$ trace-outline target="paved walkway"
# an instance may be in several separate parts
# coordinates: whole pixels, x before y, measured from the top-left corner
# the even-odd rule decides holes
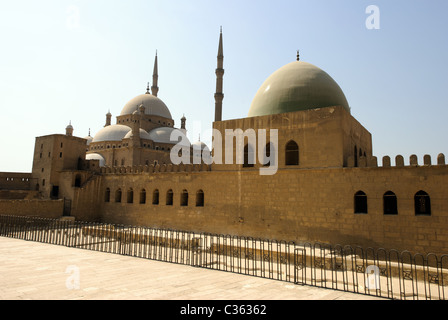
[[[124,256],[8,238],[0,237],[0,300],[20,300],[24,299],[45,300],[164,300],[333,300],[364,300],[377,299],[373,297],[307,286],[220,271]]]

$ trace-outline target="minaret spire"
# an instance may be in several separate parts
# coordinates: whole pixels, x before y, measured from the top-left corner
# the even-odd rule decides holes
[[[222,26],[220,29],[220,34],[218,51],[217,62],[217,68],[215,72],[216,74],[216,91],[214,96],[215,98],[215,121],[222,121],[222,102],[224,97],[223,90],[223,77],[224,73],[223,64],[224,57],[223,52],[222,29]]]
[[[157,49],[155,59],[153,73],[153,84],[151,88],[152,94],[153,95],[157,97],[158,91],[159,91],[158,82],[158,66]]]

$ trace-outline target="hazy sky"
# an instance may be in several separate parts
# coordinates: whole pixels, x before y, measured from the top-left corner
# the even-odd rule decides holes
[[[71,120],[75,136],[86,137],[90,127],[92,136],[104,126],[106,113],[110,110],[113,115],[113,123],[127,101],[146,91],[146,82],[152,82],[152,71],[156,49],[159,62],[159,97],[167,104],[178,128],[181,116],[185,114],[191,141],[197,140],[192,128],[210,129],[214,118],[215,69],[220,26],[224,27],[224,83],[223,120],[246,117],[253,97],[264,80],[277,69],[296,59],[296,50],[300,50],[301,60],[314,64],[329,73],[345,93],[354,117],[372,134],[374,155],[381,161],[382,156],[402,154],[408,164],[410,154],[416,154],[421,162],[424,154],[431,154],[434,164],[439,153],[448,154],[448,125],[448,49],[447,24],[448,0],[419,1],[413,0],[350,0],[228,1],[170,0],[160,1],[140,0],[118,1],[106,0],[20,0],[2,1],[0,5],[0,74],[1,144],[0,171],[31,172],[35,137],[57,133],[65,133],[65,127]],[[375,4],[380,16],[372,16],[373,12],[365,10]]]

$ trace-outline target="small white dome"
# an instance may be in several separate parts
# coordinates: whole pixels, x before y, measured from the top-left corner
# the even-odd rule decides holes
[[[150,139],[157,143],[161,143],[176,144],[179,142],[177,141],[172,141],[171,138],[171,134],[175,131],[178,135],[176,136],[180,136],[182,137],[178,139],[181,139],[183,143],[181,145],[190,147],[190,142],[189,140],[181,130],[175,128],[165,127],[162,127],[151,130],[149,133]]]
[[[139,107],[142,103],[145,108],[145,115],[153,115],[160,116],[165,118],[172,119],[171,113],[168,108],[162,100],[150,94],[142,94],[132,99],[126,104],[122,110],[120,115],[125,115],[132,114],[139,109]]]
[[[100,167],[104,166],[105,164],[105,160],[103,156],[97,153],[90,153],[86,155],[86,160],[99,160],[99,163]]]
[[[205,163],[211,163],[211,154],[210,150],[207,145],[203,142],[199,141],[197,141],[192,144],[193,150],[193,159],[194,163],[198,163],[197,161],[202,159]]]
[[[89,134],[89,136],[82,138],[85,139],[87,140],[87,146],[92,142],[93,138],[93,136],[92,138]]]
[[[131,129],[130,127],[123,125],[116,124],[114,125],[110,125],[103,128],[95,135],[92,141],[93,142],[114,141],[121,141]]]
[[[140,132],[140,138],[142,139],[151,140],[151,138],[148,132],[147,132],[143,129],[140,128],[139,130]],[[132,130],[128,132],[123,139],[128,139],[132,137]]]
[[[194,150],[195,149],[200,150],[204,150],[206,148],[209,150],[208,146],[203,142],[201,141],[197,141],[192,144]]]

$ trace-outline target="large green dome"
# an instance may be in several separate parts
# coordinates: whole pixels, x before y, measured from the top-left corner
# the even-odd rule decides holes
[[[282,67],[269,76],[259,89],[254,98],[251,105],[248,116],[251,117],[283,113],[334,106],[342,106],[350,113],[349,105],[343,92],[337,83],[324,71],[312,64],[300,61],[294,61]]]

